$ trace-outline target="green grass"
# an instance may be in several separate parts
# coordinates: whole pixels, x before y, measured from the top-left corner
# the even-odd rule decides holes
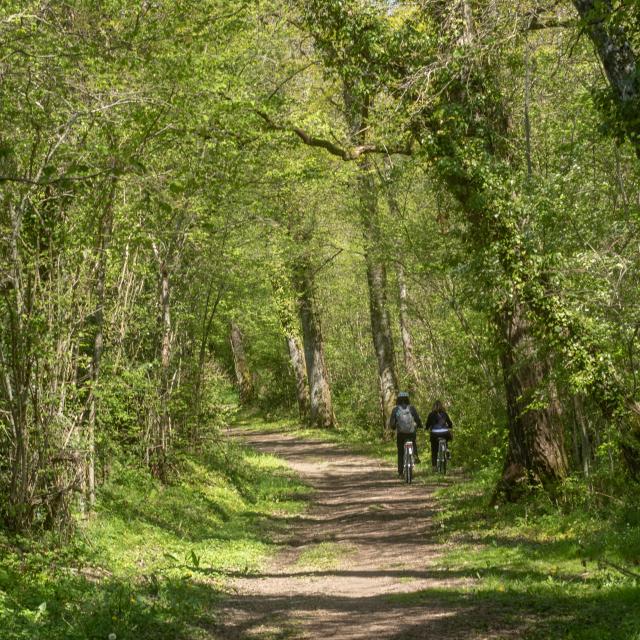
[[[246,429],[258,431],[276,432],[285,431],[304,439],[332,443],[345,446],[355,453],[373,457],[390,462],[396,461],[396,450],[395,437],[391,431],[387,431],[388,441],[378,437],[373,440],[371,434],[365,434],[359,429],[342,424],[338,429],[327,430],[306,428],[300,425],[299,419],[288,417],[266,417],[250,412],[245,412],[236,420],[236,425]],[[429,446],[419,439],[425,437],[422,432],[418,436],[422,451]]]
[[[339,568],[343,561],[348,558],[353,549],[348,545],[331,542],[323,542],[314,545],[304,550],[300,555],[297,561],[297,566],[311,570],[331,570]]]
[[[183,459],[176,483],[163,487],[142,470],[117,468],[100,496],[97,512],[90,522],[81,524],[70,542],[61,547],[52,538],[10,539],[0,534],[0,627],[5,640],[108,638],[113,633],[118,640],[210,638],[215,622],[214,606],[224,594],[229,575],[257,572],[276,548],[270,536],[282,529],[285,518],[304,510],[306,489],[274,458],[235,448],[207,456]]]
[[[489,498],[496,479],[486,472],[472,480],[454,484],[438,492],[441,506],[437,528],[444,553],[438,565],[445,576],[470,578],[473,582],[467,587],[428,591],[408,596],[415,604],[437,598],[457,602],[462,607],[490,607],[517,625],[519,619],[526,627],[526,639],[571,638],[577,640],[640,640],[640,581],[605,563],[612,563],[623,570],[638,573],[636,565],[640,560],[640,528],[637,521],[628,523],[629,509],[621,502],[607,508],[571,508],[538,495],[518,505],[500,505],[497,509],[489,507]]]
[[[11,539],[0,533],[0,636],[9,640],[117,638],[194,640],[215,637],[215,606],[226,595],[229,576],[258,573],[278,547],[274,540],[286,531],[288,518],[303,511],[308,490],[275,459],[236,447],[225,447],[201,456],[182,459],[175,481],[166,487],[151,479],[143,469],[115,468],[109,483],[102,489],[97,512],[89,522],[81,523],[72,539],[62,547],[51,537]],[[611,565],[636,574],[640,565],[640,496],[595,502],[578,483],[568,483],[554,504],[541,493],[520,504],[489,508],[489,497],[496,478],[485,472],[472,479],[438,478],[440,507],[435,528],[443,553],[436,568],[443,576],[443,587],[388,597],[405,605],[445,602],[464,612],[490,612],[531,640],[570,638],[577,640],[640,640],[640,591],[636,580]],[[285,430],[392,461],[396,452],[393,443],[363,443],[354,431],[322,432],[296,429],[295,421],[263,421],[252,416],[250,426],[263,430]],[[298,566],[315,570],[333,570],[347,560],[352,548],[330,542],[307,547],[299,557]]]

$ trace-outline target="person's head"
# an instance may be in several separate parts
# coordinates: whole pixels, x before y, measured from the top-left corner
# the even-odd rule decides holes
[[[440,412],[444,411],[444,407],[441,401],[437,399],[434,403],[432,411],[436,412]]]
[[[397,404],[400,405],[408,405],[410,401],[409,400],[409,394],[406,392],[402,391],[398,393],[397,400]]]

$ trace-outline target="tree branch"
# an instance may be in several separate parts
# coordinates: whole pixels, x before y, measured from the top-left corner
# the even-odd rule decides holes
[[[279,91],[279,90],[294,78],[312,66],[313,66],[317,63],[313,61],[306,64],[302,67],[294,71],[290,74],[283,80],[280,83],[279,82],[266,99],[268,101],[272,99]]]
[[[111,172],[111,168],[94,173],[82,175],[65,175],[49,180],[43,180],[31,179],[19,176],[12,176],[0,175],[0,183],[5,182],[12,182],[37,186],[45,186],[72,181],[82,181],[95,179]]]
[[[562,18],[557,16],[557,10],[562,0],[555,0],[546,6],[539,6],[528,11],[522,15],[525,20],[524,31],[531,31],[555,28],[568,28],[577,26],[577,22],[574,17],[568,18]]]
[[[622,574],[630,578],[636,579],[636,580],[640,578],[640,574],[629,570],[621,566],[606,559],[600,559],[598,563],[599,565],[611,567],[611,568],[615,569]]]
[[[391,155],[395,154],[408,155],[412,155],[412,149],[411,138],[403,147],[393,147],[382,144],[365,144],[352,147],[343,147],[335,143],[325,139],[316,137],[299,127],[292,125],[284,125],[276,123],[269,115],[264,112],[256,109],[255,113],[264,120],[271,129],[282,131],[288,131],[294,133],[301,139],[304,144],[314,147],[322,148],[345,161],[353,161],[358,159],[365,154],[380,154]]]
[[[553,28],[564,28],[575,27],[577,24],[575,20],[571,19],[561,20],[554,18],[549,18],[541,22],[539,15],[532,15],[530,20],[527,25],[527,30],[530,31],[541,30]]]
[[[338,248],[336,252],[328,258],[317,268],[313,271],[313,275],[314,277],[326,266],[330,263],[343,252],[343,248]]]

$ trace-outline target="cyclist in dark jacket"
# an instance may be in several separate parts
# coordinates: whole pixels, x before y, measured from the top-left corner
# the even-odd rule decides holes
[[[435,469],[437,465],[438,439],[443,437],[449,442],[452,438],[452,422],[445,410],[441,401],[436,399],[432,410],[427,419],[426,428],[430,433],[430,438],[432,466]]]
[[[410,440],[413,444],[415,459],[415,463],[419,463],[419,461],[416,437],[417,429],[423,428],[423,426],[418,413],[414,406],[409,403],[409,394],[405,392],[399,392],[397,398],[397,403],[392,412],[389,422],[389,427],[396,430],[397,436],[397,449],[398,473],[401,477],[403,473],[404,443]],[[408,408],[413,419],[414,424],[412,433],[404,433],[400,431],[399,424],[399,410]]]

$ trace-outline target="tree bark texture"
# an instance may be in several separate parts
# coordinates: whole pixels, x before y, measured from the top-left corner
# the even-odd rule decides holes
[[[503,492],[508,499],[516,499],[523,485],[534,483],[550,486],[566,475],[567,465],[563,432],[559,418],[560,407],[545,379],[549,368],[548,361],[538,361],[534,329],[527,318],[524,300],[517,300],[507,309],[496,308],[494,325],[501,342],[501,362],[504,380],[509,431],[509,443],[502,480],[496,489],[496,497]],[[517,249],[522,221],[516,218],[511,220],[492,204],[493,200],[504,202],[505,211],[513,211],[509,193],[483,180],[462,152],[452,151],[445,138],[442,147],[443,157],[450,157],[452,170],[445,165],[441,175],[452,193],[460,203],[473,230],[470,243],[475,251],[484,252],[492,246],[497,249],[507,288],[516,289],[523,261]],[[497,168],[516,172],[519,168],[503,141],[509,139],[510,127],[507,103],[499,97],[484,115],[490,128],[496,135],[482,137],[487,156],[495,160]],[[462,12],[464,36],[469,46],[476,46],[471,3],[464,2]],[[450,100],[465,104],[467,84],[453,87]],[[479,77],[478,90],[491,92],[485,78]],[[531,310],[531,301],[527,300],[527,309]]]
[[[244,336],[238,324],[232,320],[230,328],[230,341],[234,363],[236,378],[240,394],[240,398],[243,403],[248,402],[253,396],[254,389],[253,384],[253,380],[246,356],[244,344]]]
[[[387,274],[384,259],[380,254],[381,234],[378,215],[377,190],[374,177],[370,169],[369,162],[366,158],[360,165],[359,182],[361,217],[365,242],[365,254],[372,336],[378,367],[379,386],[382,415],[382,428],[384,434],[396,401],[398,386],[395,365],[395,358],[390,319],[387,304]]]
[[[304,355],[310,392],[310,398],[309,421],[312,426],[320,428],[332,428],[336,426],[335,416],[333,410],[331,392],[324,354],[324,344],[320,319],[315,298],[315,282],[313,269],[308,259],[302,258],[295,267],[295,280],[298,297],[298,311],[303,335]]]
[[[573,400],[574,414],[574,432],[576,435],[576,463],[580,463],[584,476],[589,478],[592,458],[592,450],[588,427],[584,412],[583,402],[582,398],[578,396],[574,396]]]
[[[387,304],[387,276],[385,259],[382,253],[382,233],[379,216],[378,187],[371,159],[367,156],[362,156],[357,162],[358,171],[357,180],[360,219],[363,229],[372,337],[378,368],[379,387],[382,427],[383,434],[387,432],[386,428],[396,401],[398,386],[395,365],[395,353]],[[353,140],[360,145],[365,145],[370,105],[367,98],[357,98],[350,87],[344,86],[344,100],[348,124]]]
[[[310,413],[310,397],[305,358],[303,348],[299,340],[296,336],[290,334],[286,336],[291,365],[294,373],[296,384],[296,395],[299,412],[301,420],[305,422],[309,419]]]
[[[295,288],[304,287],[304,281],[297,276],[296,269],[301,266],[295,263],[289,264],[288,269],[274,269],[271,278],[272,288],[280,322],[287,345],[291,367],[294,374],[296,386],[296,396],[301,422],[308,423],[310,414],[310,396],[304,350],[299,337],[298,320],[299,313],[296,309],[296,305],[291,287],[292,281]],[[305,237],[302,231],[299,241],[303,247],[311,240]],[[294,229],[290,228],[288,233],[292,234]],[[288,277],[283,275],[288,272]]]
[[[159,477],[165,479],[166,469],[166,458],[171,428],[171,419],[169,410],[170,380],[171,334],[170,284],[167,263],[163,262],[160,269],[161,282],[160,293],[162,330],[161,349],[161,399],[160,418],[158,427],[157,439],[155,443],[156,457]]]
[[[414,385],[420,384],[418,369],[413,351],[413,341],[411,333],[408,306],[408,290],[405,276],[404,265],[398,259],[395,263],[398,289],[399,305],[399,315],[400,329],[403,351],[405,372]],[[391,162],[385,162],[384,188],[390,213],[393,219],[398,219],[402,213],[393,188],[394,184],[391,172]]]
[[[382,428],[386,430],[397,396],[398,386],[394,360],[394,350],[391,331],[391,325],[386,304],[386,270],[384,265],[369,255],[367,259],[367,279],[369,287],[369,301],[373,344],[377,360],[381,406],[382,410]]]
[[[31,359],[29,355],[31,338],[25,330],[24,321],[28,314],[23,287],[22,264],[20,250],[22,219],[22,208],[8,202],[11,226],[10,244],[11,266],[12,300],[9,306],[9,372],[5,379],[7,395],[11,400],[12,445],[10,465],[9,510],[7,517],[8,525],[14,530],[18,531],[24,528],[31,518],[30,502],[33,488],[31,464],[30,439],[28,420],[28,398],[31,375]]]
[[[496,493],[503,493],[510,500],[517,499],[525,485],[541,484],[548,489],[566,476],[568,467],[559,403],[549,385],[548,378],[549,368],[546,361],[537,354],[523,306],[517,302],[499,321],[501,332],[501,361],[503,370],[509,427],[509,440],[502,480]]]
[[[405,370],[410,379],[417,384],[419,383],[419,377],[413,350],[413,342],[410,327],[408,308],[408,292],[403,265],[399,261],[396,265],[396,271],[399,295],[399,314],[400,326],[403,349]]]
[[[147,461],[153,474],[162,480],[166,480],[167,464],[167,455],[171,431],[171,417],[169,407],[169,402],[171,391],[170,364],[171,360],[171,317],[169,269],[166,258],[162,256],[156,244],[154,242],[153,249],[158,265],[159,286],[160,326],[160,386],[158,391],[159,401],[159,416],[152,422],[150,438],[147,444]]]

